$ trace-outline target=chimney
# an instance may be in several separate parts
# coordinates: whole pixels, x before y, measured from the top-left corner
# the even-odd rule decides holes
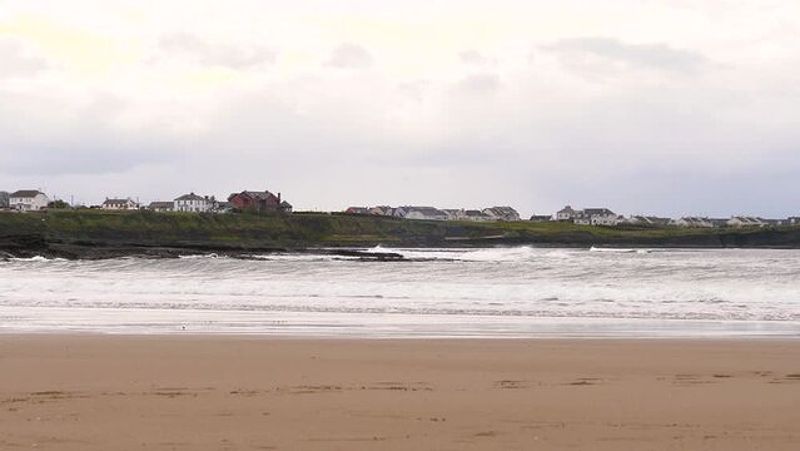
[[[281,193],[279,192],[277,194],[278,202],[280,205],[281,201]]]

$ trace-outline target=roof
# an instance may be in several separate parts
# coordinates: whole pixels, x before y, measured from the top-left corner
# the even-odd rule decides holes
[[[37,190],[20,190],[11,194],[10,197],[23,198],[33,198],[40,194],[45,194]]]
[[[128,198],[124,199],[118,198],[107,199],[103,202],[104,206],[106,204],[122,204],[130,202],[130,203],[134,203],[133,199]]]
[[[442,216],[447,215],[443,212],[433,207],[426,207],[406,206],[408,207],[403,207],[407,213],[416,212],[421,214],[425,216]]]
[[[171,201],[154,201],[149,204],[148,208],[173,208],[175,204]]]
[[[265,200],[276,196],[270,192],[265,190],[266,191],[244,191],[240,194],[243,194],[253,198],[258,199]]]
[[[575,211],[571,206],[567,205],[567,206],[558,212],[559,213],[568,213],[575,212]]]
[[[186,194],[179,197],[175,199],[176,201],[197,200],[205,200],[205,198],[196,194],[192,192],[193,193]]]
[[[285,208],[287,207],[291,208],[292,206],[289,202],[285,201],[282,201],[280,205]]]
[[[494,206],[496,207],[487,208],[483,210],[485,213],[497,216],[518,216],[518,212],[513,208],[509,206]]]
[[[481,211],[475,210],[466,210],[464,214],[468,217],[490,217]]]
[[[614,213],[610,210],[606,208],[588,208],[583,210],[584,214],[589,216],[600,215],[613,215],[616,213]]]

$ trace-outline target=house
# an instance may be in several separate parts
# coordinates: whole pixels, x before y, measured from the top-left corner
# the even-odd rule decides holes
[[[792,225],[800,225],[800,217],[789,217],[786,222],[787,224]]]
[[[383,216],[394,216],[395,209],[389,206],[377,206],[371,208],[368,210],[369,214]]]
[[[570,222],[574,221],[575,217],[576,217],[577,213],[571,206],[567,205],[564,209],[558,211],[555,216],[556,221],[566,221]]]
[[[715,227],[713,222],[709,218],[705,217],[684,217],[670,221],[670,225],[681,227],[708,228],[712,228]]]
[[[283,212],[284,205],[281,199],[281,193],[276,194],[266,191],[243,191],[240,193],[233,193],[228,198],[228,202],[230,202],[234,209],[245,211],[268,212]]]
[[[518,212],[514,208],[507,206],[494,206],[496,207],[486,208],[481,211],[492,218],[496,221],[518,221],[521,219]]]
[[[442,209],[441,211],[445,213],[447,217],[447,220],[452,221],[458,221],[466,219],[466,213],[464,209]]]
[[[370,214],[370,209],[366,207],[350,207],[345,210],[346,215],[347,214],[359,214],[363,215]]]
[[[535,214],[530,217],[529,221],[538,223],[549,222],[552,218],[551,216],[547,215],[535,215]]]
[[[465,210],[465,219],[469,221],[480,222],[488,222],[493,221],[492,217],[479,210]]]
[[[213,196],[201,196],[191,192],[190,193],[177,197],[174,201],[174,211],[179,212],[192,212],[203,213],[212,210],[216,201]]]
[[[668,218],[664,218],[653,216],[647,216],[633,215],[622,221],[629,224],[645,226],[654,227],[665,227],[669,225],[672,219]]]
[[[102,205],[101,203],[101,208],[105,210],[135,210],[139,208],[139,204],[130,198],[106,198]]]
[[[735,216],[730,219],[726,221],[726,225],[730,227],[763,227],[768,225],[767,221],[761,218],[756,217],[744,216]]]
[[[4,191],[0,191],[0,209],[8,209],[10,206],[10,198],[9,193]]]
[[[213,208],[213,212],[218,213],[228,213],[232,212],[234,208],[232,204],[230,202],[224,201],[218,201],[214,203]]]
[[[38,190],[19,190],[9,195],[9,206],[10,208],[22,211],[38,211],[46,208],[49,202],[48,196]]]
[[[282,201],[280,204],[280,210],[285,213],[292,213],[293,209],[292,205],[286,201]]]
[[[396,209],[395,216],[406,219],[423,220],[438,220],[442,221],[447,220],[447,214],[433,207],[404,206]]]
[[[589,208],[583,210],[575,211],[573,220],[575,224],[588,225],[592,225],[615,226],[622,222],[623,218],[621,216],[606,208]]]
[[[149,204],[147,208],[148,210],[156,212],[169,212],[174,210],[174,201],[154,201]]]

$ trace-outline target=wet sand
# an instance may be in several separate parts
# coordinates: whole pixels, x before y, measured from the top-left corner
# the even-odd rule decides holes
[[[800,341],[629,340],[303,340],[231,337],[131,337],[88,335],[0,335],[0,449],[102,450],[123,449],[187,450],[428,450],[592,449],[597,450],[703,449],[708,450],[800,450]]]

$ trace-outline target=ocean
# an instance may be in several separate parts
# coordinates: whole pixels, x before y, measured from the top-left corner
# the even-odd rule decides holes
[[[124,258],[107,260],[15,259],[0,262],[0,332],[80,332],[126,334],[250,334],[301,337],[355,337],[378,338],[443,337],[509,338],[524,337],[634,338],[705,337],[800,337],[800,250],[579,249],[548,249],[528,247],[472,249],[392,249],[379,247],[368,251],[397,252],[406,258],[401,261],[377,261],[327,255],[291,254],[257,255],[244,259],[208,255],[169,259]]]

